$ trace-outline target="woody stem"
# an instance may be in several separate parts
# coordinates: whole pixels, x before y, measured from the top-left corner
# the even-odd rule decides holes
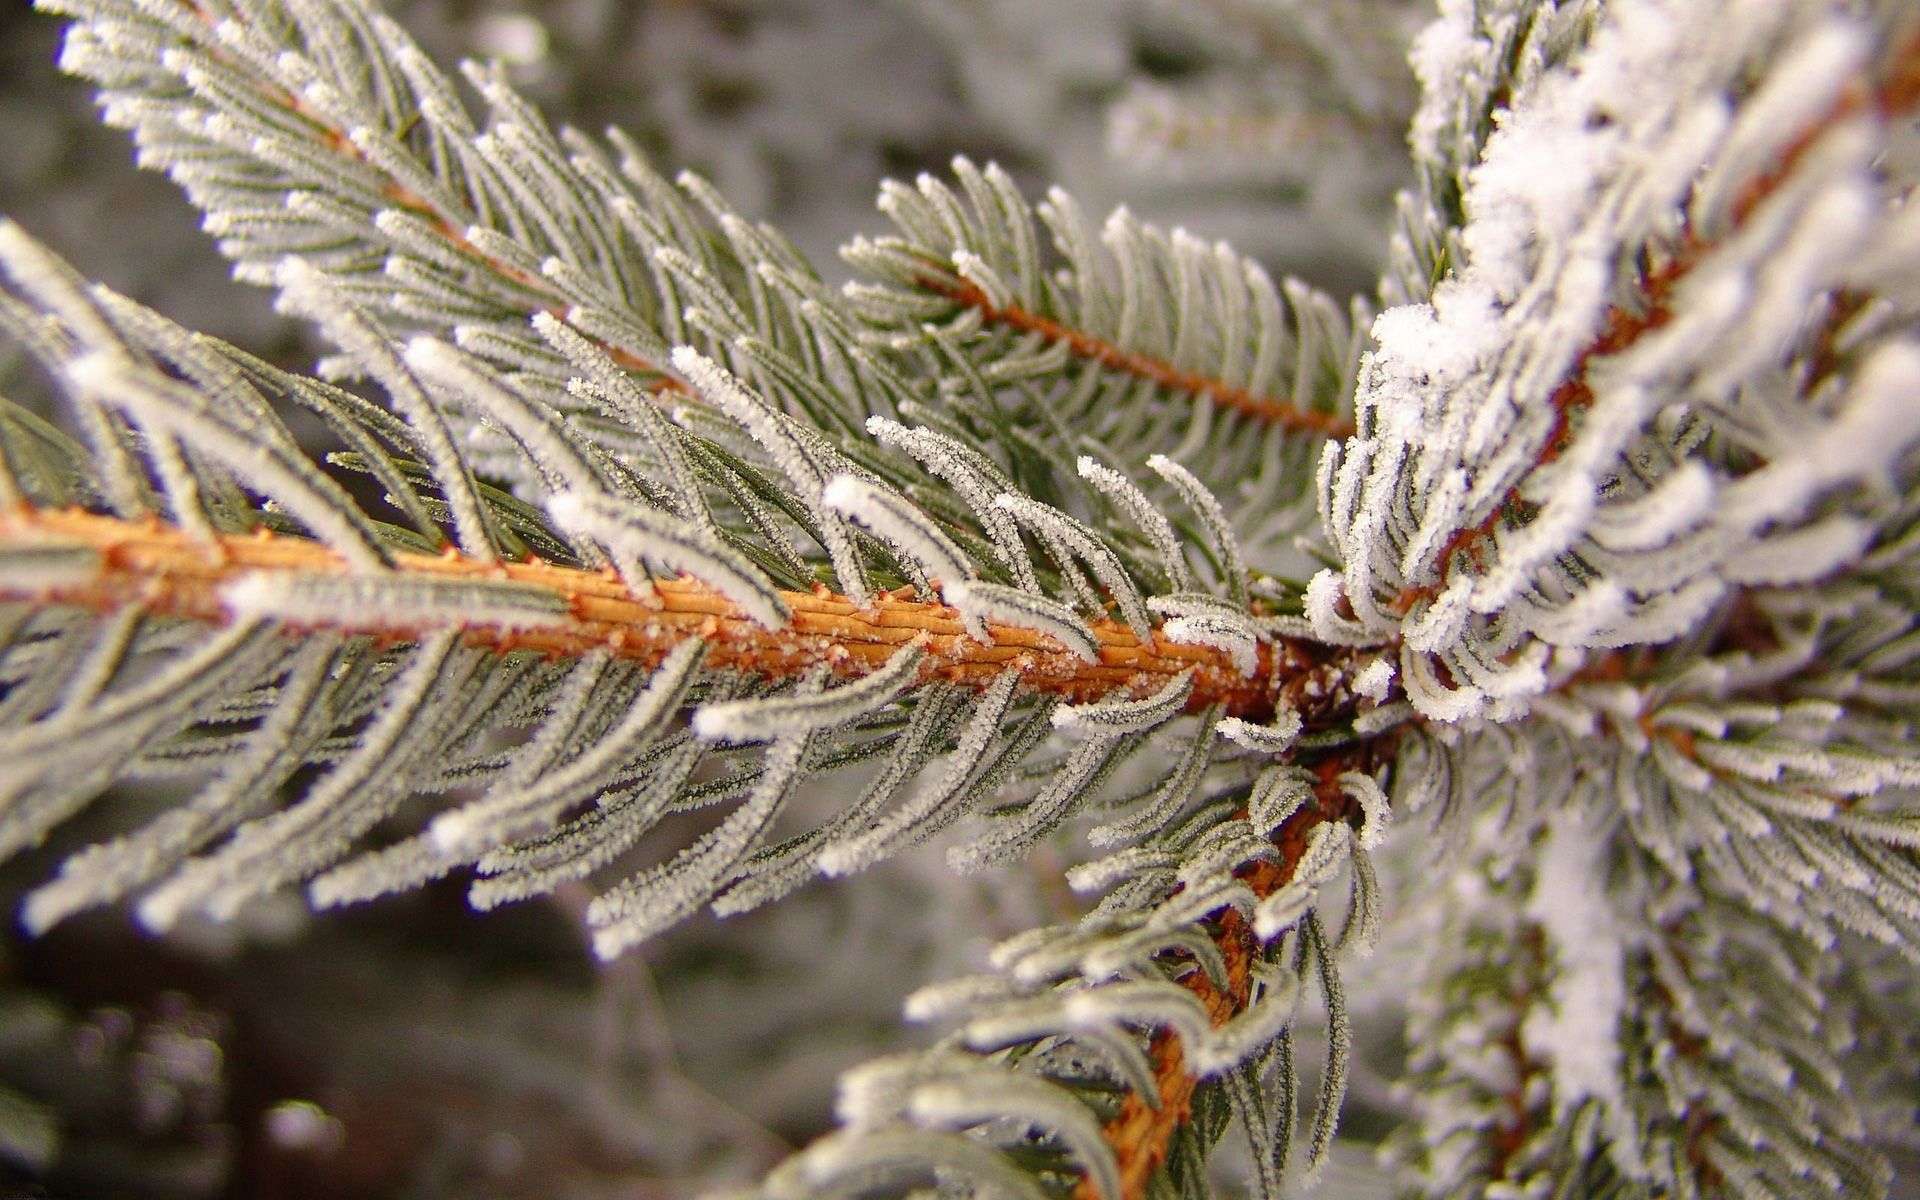
[[[463,621],[456,607],[444,619],[382,612],[377,605],[315,617],[304,612],[289,625],[321,625],[336,632],[407,640],[458,623],[470,644],[500,651],[531,650],[562,658],[605,649],[624,659],[654,664],[691,636],[707,640],[709,665],[772,677],[797,675],[820,663],[842,678],[865,675],[911,643],[922,650],[921,677],[983,688],[1006,670],[1020,671],[1024,689],[1080,703],[1153,694],[1183,672],[1194,673],[1189,712],[1220,705],[1227,714],[1258,721],[1270,718],[1275,708],[1275,665],[1294,673],[1326,656],[1322,648],[1288,638],[1261,643],[1256,671],[1244,674],[1226,652],[1205,645],[1174,643],[1157,630],[1144,642],[1124,624],[1092,621],[1096,652],[1092,662],[1035,630],[989,622],[984,642],[966,634],[957,611],[933,597],[912,596],[909,589],[876,597],[866,608],[827,590],[780,593],[790,616],[782,627],[764,628],[716,590],[689,578],[629,582],[612,573],[544,563],[485,560],[448,551],[438,556],[394,551],[390,572],[357,577],[343,560],[318,542],[261,532],[202,540],[157,519],[135,521],[81,512],[22,507],[0,512],[0,553],[67,549],[81,555],[81,566],[50,574],[24,569],[0,574],[0,598],[71,605],[107,612],[135,604],[156,615],[222,624],[234,619],[225,591],[250,576],[320,576],[343,580],[392,578],[509,583],[560,600],[553,619],[527,628]]]

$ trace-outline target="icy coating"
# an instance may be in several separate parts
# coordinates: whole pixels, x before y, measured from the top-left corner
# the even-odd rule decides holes
[[[1544,73],[1503,112],[1464,193],[1463,260],[1425,302],[1382,312],[1357,390],[1358,435],[1325,449],[1321,479],[1322,518],[1343,564],[1311,581],[1307,611],[1327,639],[1399,643],[1407,695],[1423,714],[1442,721],[1519,716],[1547,686],[1546,647],[1600,648],[1668,641],[1695,627],[1739,584],[1816,580],[1857,559],[1867,545],[1872,486],[1920,434],[1911,395],[1920,382],[1920,353],[1904,342],[1881,347],[1842,393],[1809,405],[1792,384],[1810,307],[1869,267],[1874,251],[1908,222],[1880,197],[1872,170],[1877,114],[1859,100],[1873,35],[1842,16],[1796,17],[1793,5],[1640,1],[1614,6],[1575,70]],[[1415,64],[1434,90],[1414,138],[1440,138],[1448,67],[1490,52],[1467,6],[1456,6],[1420,41]],[[1757,67],[1764,73],[1735,118],[1727,99]],[[1640,246],[1657,247],[1653,262],[1632,261]]]

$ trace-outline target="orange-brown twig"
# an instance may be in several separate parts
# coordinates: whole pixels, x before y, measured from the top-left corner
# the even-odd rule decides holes
[[[1014,305],[996,306],[984,290],[967,281],[928,275],[919,281],[923,287],[979,312],[986,321],[1024,333],[1036,333],[1049,342],[1064,345],[1077,357],[1144,379],[1168,390],[1205,396],[1220,407],[1289,429],[1331,437],[1346,437],[1356,432],[1351,422],[1334,413],[1304,409],[1195,372],[1183,371],[1157,359],[1128,350],[1096,336]]]
[[[829,591],[781,593],[791,615],[783,628],[763,629],[720,593],[692,579],[659,580],[635,589],[612,573],[531,562],[486,561],[449,551],[440,555],[395,553],[393,571],[422,577],[506,581],[529,585],[566,601],[566,618],[539,628],[466,627],[468,642],[500,651],[531,650],[562,657],[604,648],[628,659],[654,664],[688,637],[709,642],[708,663],[771,677],[790,676],[822,663],[841,676],[857,676],[877,668],[906,644],[922,647],[921,677],[983,687],[1008,669],[1021,672],[1024,688],[1077,703],[1150,694],[1186,670],[1195,672],[1189,712],[1220,704],[1231,714],[1258,721],[1272,716],[1275,645],[1262,645],[1259,670],[1249,677],[1236,670],[1227,654],[1206,646],[1173,643],[1158,635],[1144,644],[1123,624],[1095,621],[1098,662],[1087,662],[1047,635],[991,622],[984,644],[965,635],[956,610],[935,601],[883,594],[864,609]],[[156,519],[133,521],[82,512],[26,508],[0,511],[0,547],[77,546],[96,551],[99,566],[84,578],[63,578],[45,586],[16,586],[11,598],[112,610],[135,604],[159,615],[221,624],[230,618],[220,596],[223,587],[255,572],[344,576],[349,568],[336,554],[307,539],[267,534],[223,535],[207,543]],[[342,633],[411,638],[426,632],[370,610],[327,618],[324,627]],[[1280,643],[1281,663],[1309,662],[1305,649]]]

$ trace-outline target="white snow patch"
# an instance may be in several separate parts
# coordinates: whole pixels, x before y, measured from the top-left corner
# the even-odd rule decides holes
[[[1353,688],[1357,693],[1379,703],[1385,701],[1396,674],[1395,663],[1387,656],[1383,655],[1374,659],[1354,677]]]
[[[1607,896],[1606,879],[1608,837],[1602,824],[1577,807],[1568,807],[1549,819],[1547,838],[1539,849],[1535,882],[1524,911],[1547,935],[1556,968],[1550,989],[1551,1005],[1536,1009],[1523,1026],[1522,1037],[1530,1055],[1550,1063],[1555,1112],[1565,1113],[1589,1097],[1601,1100],[1617,1141],[1628,1142],[1634,1137],[1623,1106],[1619,1031],[1628,1000],[1624,975],[1624,935]]]

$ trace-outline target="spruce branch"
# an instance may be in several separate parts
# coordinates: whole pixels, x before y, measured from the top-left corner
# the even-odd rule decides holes
[[[1892,457],[1908,442],[1895,423],[1912,353],[1894,322],[1863,321],[1881,335],[1863,340],[1824,399],[1804,393],[1804,358],[1825,343],[1808,310],[1870,278],[1893,279],[1870,263],[1873,244],[1902,244],[1900,209],[1880,194],[1896,185],[1867,167],[1875,143],[1897,129],[1870,100],[1875,73],[1898,95],[1906,35],[1893,40],[1887,60],[1864,27],[1842,18],[1808,17],[1803,46],[1785,54],[1785,26],[1749,29],[1740,61],[1768,64],[1750,79],[1727,78],[1728,66],[1688,58],[1679,39],[1651,34],[1629,43],[1632,20],[1597,26],[1587,53],[1628,73],[1667,70],[1657,60],[1745,96],[1747,108],[1736,121],[1684,109],[1683,102],[1650,98],[1616,133],[1566,134],[1582,144],[1575,186],[1596,206],[1565,205],[1540,189],[1524,165],[1550,129],[1614,129],[1613,102],[1593,77],[1545,73],[1512,98],[1516,119],[1492,138],[1465,189],[1471,251],[1428,304],[1390,309],[1378,325],[1357,401],[1364,437],[1332,444],[1323,463],[1323,514],[1344,566],[1315,577],[1307,602],[1321,636],[1403,636],[1402,671],[1410,699],[1430,717],[1518,711],[1550,685],[1543,667],[1551,647],[1601,649],[1671,640],[1742,588],[1823,578],[1864,554],[1880,500],[1879,465],[1860,445],[1883,445]],[[1521,212],[1540,224],[1529,232],[1474,241]],[[1683,163],[1657,154],[1672,138],[1693,141]],[[1591,248],[1575,261],[1546,247],[1569,238]],[[1759,299],[1743,310],[1725,304],[1734,289],[1756,289]],[[1771,267],[1767,248],[1780,238],[1795,246]],[[1668,402],[1687,402],[1691,421],[1678,421]],[[1781,431],[1821,429],[1821,436],[1780,437]]]
[[[1122,1182],[1120,1200],[1144,1200],[1154,1173],[1167,1162],[1173,1137],[1193,1116],[1194,1094],[1210,1072],[1189,1062],[1178,1033],[1163,1029],[1154,1034],[1146,1051],[1154,1069],[1155,1091],[1150,1095],[1130,1090],[1103,1133],[1113,1147]],[[1331,822],[1359,824],[1363,807],[1341,777],[1351,771],[1372,772],[1390,753],[1385,742],[1376,739],[1323,757],[1311,768],[1317,778],[1310,803],[1303,804],[1271,835],[1276,853],[1251,864],[1239,876],[1257,901],[1266,901],[1291,882],[1307,852],[1312,831]],[[1207,915],[1210,937],[1224,967],[1224,981],[1197,966],[1179,981],[1199,999],[1215,1029],[1244,1015],[1253,999],[1255,965],[1263,960],[1279,930],[1256,930],[1253,920],[1230,906]],[[1325,1153],[1339,1105],[1337,1096],[1324,1100],[1308,1161],[1309,1170]],[[1100,1200],[1092,1176],[1085,1176],[1075,1190],[1076,1200]],[[1339,1073],[1338,1065],[1329,1064],[1330,1077]]]
[[[1243,540],[1277,545],[1299,531],[1314,453],[1324,439],[1351,430],[1349,395],[1369,306],[1358,296],[1345,305],[1295,279],[1275,283],[1262,267],[1222,245],[1141,222],[1122,207],[1096,228],[1070,195],[1056,188],[1037,206],[1024,199],[1003,171],[960,158],[953,163],[957,189],[924,174],[912,185],[888,183],[879,204],[899,229],[894,236],[856,239],[842,254],[871,278],[847,286],[846,298],[865,324],[867,338],[919,374],[959,372],[966,386],[942,385],[937,400],[958,429],[975,438],[1015,435],[1052,449],[1056,463],[1089,451],[1107,460],[1128,445],[1177,443],[1205,449],[1188,456],[1232,509]],[[1044,494],[1064,481],[1037,473],[1021,483]]]
[[[401,397],[411,426],[312,381],[272,370],[81,281],[13,226],[0,227],[11,329],[46,366],[77,416],[100,423],[93,446],[60,442],[9,463],[8,590],[30,607],[81,613],[62,633],[84,645],[88,618],[122,632],[97,637],[110,655],[148,652],[124,631],[202,626],[206,654],[277,627],[244,666],[252,688],[274,688],[303,640],[360,662],[392,650],[405,673],[348,675],[345,693],[390,717],[302,802],[196,857],[262,802],[250,789],[320,746],[278,747],[279,727],[227,739],[250,765],[202,796],[208,819],[156,827],[78,855],[29,906],[39,926],[172,873],[141,906],[156,926],[195,906],[227,913],[263,887],[308,876],[318,904],[364,899],[475,864],[491,876],[474,890],[481,905],[537,893],[605,864],[676,806],[738,797],[740,805],[696,845],[606,894],[588,911],[610,956],[710,901],[731,912],[776,898],[817,871],[854,871],[925,838],[1011,783],[1049,727],[1085,729],[1049,780],[955,856],[974,868],[1022,854],[1099,794],[1097,783],[1154,733],[1191,710],[1203,732],[1143,810],[1116,827],[1132,838],[1165,827],[1207,778],[1213,726],[1269,719],[1295,677],[1341,677],[1344,652],[1311,646],[1245,603],[1244,571],[1231,530],[1204,488],[1170,461],[1153,460],[1202,516],[1208,542],[1232,582],[1227,599],[1193,591],[1186,546],[1118,472],[1086,467],[1147,526],[1162,575],[1186,589],[1167,597],[1139,591],[1147,560],[1063,511],[1016,494],[989,460],[951,438],[874,418],[872,434],[930,460],[1000,540],[993,553],[1020,571],[1013,587],[975,574],[965,550],[909,497],[940,498],[925,480],[896,492],[897,467],[868,452],[862,466],[689,347],[673,355],[708,400],[701,427],[740,444],[752,463],[642,407],[613,410],[643,431],[666,482],[638,475],[505,378],[433,338],[392,346],[320,277],[290,265],[284,283]],[[394,502],[416,514],[431,508],[407,477],[425,478],[478,555],[452,548],[437,523],[406,532],[375,521],[291,450],[268,397],[293,396],[333,416],[361,450],[346,460],[400,487]],[[166,731],[123,719],[154,702],[138,689],[65,711],[24,690],[13,698],[36,746],[74,720],[116,730],[124,754],[63,793],[62,806],[219,716],[182,707]],[[547,492],[542,510],[476,484],[436,429],[428,398],[457,400],[507,433]],[[804,773],[856,764],[897,745],[902,754],[851,807],[799,840],[762,845]],[[459,805],[399,844],[353,856],[355,841],[408,795],[491,776],[499,794]],[[131,519],[70,509],[89,464],[121,457],[151,465]],[[745,510],[765,495],[780,507],[749,539],[720,526],[705,489],[721,489]],[[778,587],[790,564],[806,572],[824,551],[830,574],[864,585],[860,596]],[[500,723],[537,729],[522,753],[449,749]],[[543,778],[538,767],[571,737],[592,748],[568,770]],[[508,533],[561,559],[509,562],[492,549]],[[693,775],[705,756],[759,761],[711,783]],[[610,785],[619,819],[567,811]],[[344,799],[390,751],[391,771],[353,804]],[[501,706],[529,673],[539,677],[530,706]],[[341,716],[312,694],[315,736]],[[1356,714],[1312,711],[1315,737]],[[156,432],[180,440],[181,458],[152,454]],[[980,542],[948,493],[949,528]],[[249,438],[266,449],[257,463],[236,451]],[[912,784],[915,798],[898,812],[884,806]],[[647,698],[614,717],[640,680]],[[906,583],[864,588],[874,570]],[[34,829],[71,807],[48,806]]]
[[[363,2],[297,12],[280,5],[159,5],[122,13],[113,5],[49,3],[50,10],[74,17],[62,65],[101,84],[105,117],[132,130],[144,165],[168,171],[201,209],[241,279],[282,289],[285,260],[295,255],[380,329],[446,336],[519,376],[545,382],[541,402],[578,415],[595,407],[565,393],[571,364],[546,327],[557,326],[605,357],[612,371],[633,373],[638,394],[692,398],[665,361],[672,345],[692,340],[731,363],[736,335],[748,333],[817,361],[814,326],[794,312],[826,291],[778,236],[740,220],[699,178],[684,174],[677,190],[653,173],[631,141],[615,136],[617,159],[570,129],[556,136],[495,68],[465,64],[466,81],[485,103],[484,122],[470,114],[458,88],[391,19]],[[815,415],[857,424],[845,401],[832,397]],[[348,374],[365,374],[367,366],[348,354],[331,365]],[[464,432],[471,420],[456,407],[448,415]]]
[[[384,232],[402,242],[407,215],[420,218],[417,230],[439,241],[443,250],[427,254],[447,266],[479,268],[528,299],[518,309],[528,319],[539,313],[564,322],[571,306],[555,283],[522,259],[519,263],[484,249],[472,239],[487,232],[475,226],[473,213],[457,206],[443,189],[426,187],[390,153],[377,158],[367,143],[378,134],[369,129],[347,129],[337,115],[323,110],[290,86],[270,77],[246,74],[247,63],[233,50],[220,48],[220,43],[239,44],[257,56],[268,39],[241,9],[218,12],[193,0],[179,0],[182,11],[206,27],[207,36],[190,39],[205,46],[212,60],[246,79],[266,104],[284,111],[296,126],[304,128],[324,157],[334,155],[377,179],[379,194],[399,212],[374,216],[375,226],[384,221],[396,228]],[[650,375],[649,391],[685,392],[687,386],[660,365],[643,359],[627,348],[596,340],[595,344],[622,367]],[[374,28],[392,37],[379,23],[385,19],[374,16]],[[403,128],[389,131],[404,145]]]
[[[1072,355],[1138,378],[1166,391],[1203,396],[1220,409],[1231,410],[1256,421],[1273,424],[1290,431],[1330,437],[1350,436],[1354,431],[1351,421],[1333,412],[1302,410],[1289,403],[1191,371],[1178,370],[1168,364],[1014,305],[998,306],[981,286],[965,280],[950,281],[929,275],[921,280],[922,286],[966,309],[977,311],[985,324],[1004,326],[1015,333],[1036,335],[1043,343],[1064,345]]]
[[[1547,398],[1555,417],[1537,452],[1536,467],[1549,465],[1568,448],[1579,413],[1595,404],[1595,395],[1587,374],[1598,361],[1629,353],[1643,337],[1669,324],[1676,316],[1676,296],[1719,245],[1736,237],[1762,203],[1792,180],[1796,167],[1824,135],[1852,117],[1870,113],[1881,121],[1899,121],[1920,105],[1920,32],[1912,32],[1883,52],[1879,62],[1859,63],[1825,110],[1801,125],[1776,153],[1771,165],[1743,182],[1730,200],[1720,197],[1725,209],[1698,220],[1683,206],[1677,243],[1669,248],[1649,246],[1631,298],[1614,303],[1605,313],[1599,334],[1577,352],[1567,377]],[[1456,529],[1433,556],[1438,575],[1430,582],[1404,588],[1390,601],[1389,610],[1402,615],[1442,594],[1457,564],[1466,560],[1478,571],[1487,568],[1491,540],[1502,525],[1526,523],[1537,507],[1522,499],[1523,484],[1515,482],[1481,522]],[[1826,319],[1816,329],[1804,391],[1810,397],[1843,363],[1835,348],[1841,329],[1871,301],[1865,293],[1841,289],[1832,297]]]
[[[771,1174],[766,1196],[950,1191],[1125,1200],[1201,1191],[1205,1153],[1231,1113],[1249,1135],[1264,1196],[1285,1186],[1302,1105],[1293,1060],[1299,1003],[1317,982],[1329,1034],[1302,1174],[1326,1163],[1348,1076],[1352,1031],[1339,955],[1378,936],[1389,827],[1431,817],[1442,893],[1412,998],[1417,1130],[1402,1140],[1423,1188],[1438,1195],[1585,1188],[1628,1196],[1883,1194],[1888,1176],[1853,1088],[1848,1025],[1867,978],[1832,965],[1868,942],[1920,958],[1915,549],[1920,547],[1912,118],[1920,99],[1920,34],[1890,7],[1452,2],[1415,52],[1427,95],[1412,138],[1423,191],[1408,200],[1371,352],[1359,354],[1370,307],[1283,282],[1227,248],[1115,214],[1096,229],[1063,191],[1031,206],[994,166],[882,188],[897,233],[848,248],[868,280],[839,292],[695,176],[669,187],[615,136],[620,166],[582,136],[552,133],[494,69],[468,67],[486,128],[403,32],[362,2],[54,0],[75,19],[66,62],[101,83],[108,115],[188,188],[231,255],[340,345],[330,370],[380,384],[394,411],[193,335],[82,279],[11,226],[0,226],[0,327],[49,370],[74,435],[0,404],[0,852],[42,840],[115,780],[191,782],[183,802],[71,857],[25,906],[34,928],[130,894],[154,928],[301,882],[326,907],[469,871],[482,909],[630,866],[642,841],[689,812],[706,828],[603,887],[585,907],[599,954],[616,956],[701,909],[738,914],[960,827],[947,864],[964,873],[1012,863],[1078,822],[1101,855],[1066,876],[1095,902],[1084,919],[1003,940],[981,974],[922,989],[908,1012],[954,1027],[938,1044],[849,1074],[841,1129]],[[274,408],[318,411],[409,525],[385,523],[299,447]],[[1318,504],[1320,573],[1300,590],[1283,577]],[[1394,861],[1388,882],[1423,903],[1433,867]],[[794,830],[833,772],[832,811]]]

